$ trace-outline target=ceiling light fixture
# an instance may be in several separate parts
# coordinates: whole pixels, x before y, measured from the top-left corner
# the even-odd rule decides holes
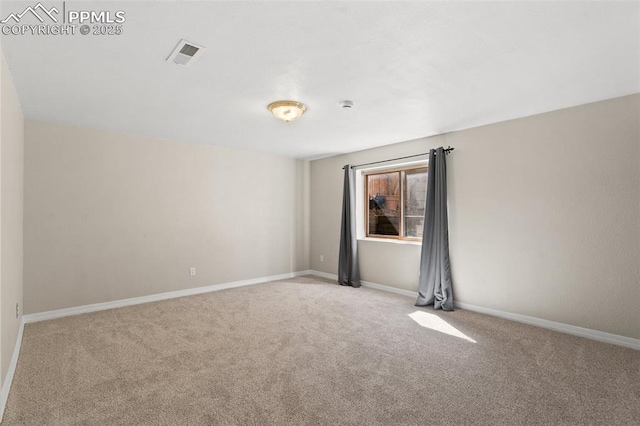
[[[268,105],[268,110],[277,118],[286,122],[290,122],[299,118],[306,112],[307,106],[300,102],[285,100],[280,101],[275,101]]]

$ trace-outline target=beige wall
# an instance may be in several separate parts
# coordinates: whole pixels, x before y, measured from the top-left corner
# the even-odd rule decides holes
[[[4,381],[15,345],[21,319],[16,317],[16,303],[22,311],[23,283],[23,149],[24,145],[23,133],[24,121],[18,97],[3,55],[0,53],[1,104],[0,109],[0,255],[0,351],[1,377]]]
[[[488,308],[522,314],[640,339],[640,129],[640,94],[448,134],[311,162],[311,269],[336,274],[342,190],[342,166],[420,153],[441,145],[455,147],[455,152],[448,157],[451,260],[456,300]],[[417,291],[420,246],[361,240],[359,244],[362,280]]]
[[[308,184],[308,164],[294,159],[62,125],[29,120],[25,124],[25,313],[33,313],[298,271],[308,269],[308,227],[304,219],[304,186]],[[190,266],[197,267],[197,276],[189,277]]]

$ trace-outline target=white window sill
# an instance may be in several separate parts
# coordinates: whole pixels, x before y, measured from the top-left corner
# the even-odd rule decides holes
[[[421,246],[422,243],[419,241],[402,240],[387,238],[364,237],[362,238],[358,238],[358,241],[365,241],[389,243],[393,244],[410,245]]]

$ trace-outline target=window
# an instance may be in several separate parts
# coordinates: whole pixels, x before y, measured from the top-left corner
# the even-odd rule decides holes
[[[377,237],[407,240],[421,240],[423,231],[427,184],[427,167],[422,167],[380,172],[365,173],[365,192],[367,199],[367,204],[365,208],[366,237]]]

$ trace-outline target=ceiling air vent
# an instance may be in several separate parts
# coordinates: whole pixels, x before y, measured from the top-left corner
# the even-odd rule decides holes
[[[201,56],[202,52],[205,48],[202,46],[182,39],[167,59],[167,61],[171,62],[175,64],[186,66],[190,66],[195,60]]]

